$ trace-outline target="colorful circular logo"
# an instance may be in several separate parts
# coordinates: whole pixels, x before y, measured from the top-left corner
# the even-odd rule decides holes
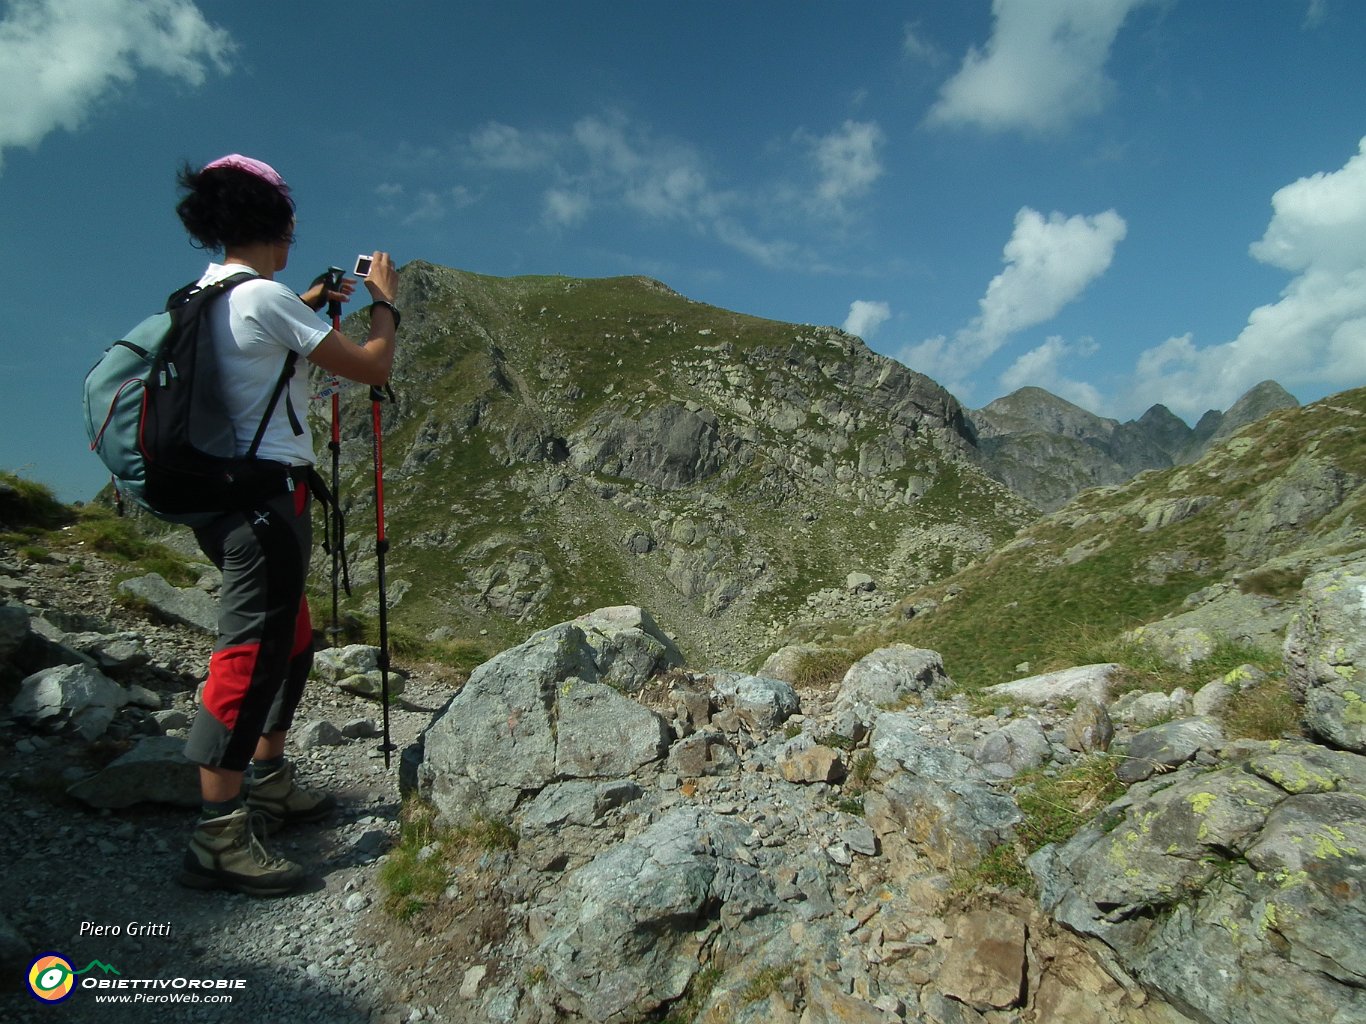
[[[54,1003],[65,1000],[73,993],[75,986],[75,973],[69,961],[60,954],[50,952],[39,955],[31,964],[27,975],[29,988],[35,998],[45,1002]]]

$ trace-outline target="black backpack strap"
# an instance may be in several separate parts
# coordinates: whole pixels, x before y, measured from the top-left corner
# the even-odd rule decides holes
[[[311,493],[321,506],[324,513],[323,548],[326,553],[338,552],[343,587],[348,597],[352,594],[349,578],[349,569],[345,545],[345,528],[344,515],[334,494],[314,467],[309,467],[307,479],[307,484]]]
[[[260,424],[246,454],[246,458],[255,458],[275,408],[294,373],[299,354],[291,350],[286,357],[285,364],[277,381]],[[287,401],[291,425],[297,435],[304,431],[293,410],[292,403]]]

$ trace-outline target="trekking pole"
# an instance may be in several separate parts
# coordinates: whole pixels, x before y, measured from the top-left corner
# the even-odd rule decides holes
[[[388,547],[385,524],[383,484],[383,460],[381,404],[387,396],[389,401],[394,401],[392,391],[387,383],[382,387],[373,385],[370,390],[373,429],[377,533],[376,537],[377,573],[379,592],[379,627],[380,651],[378,659],[381,675],[381,697],[383,708],[383,743],[381,747],[386,769],[390,767],[390,753],[397,748],[390,738],[389,693],[389,653],[385,557]]]
[[[331,430],[328,448],[331,454],[331,474],[332,494],[340,516],[339,463],[340,451],[340,384],[332,388],[331,399]],[[328,635],[334,647],[340,632],[338,611],[339,595],[339,568],[342,555],[339,543],[333,538],[329,538],[331,545],[331,624]],[[343,268],[331,266],[326,274],[326,287],[329,292],[339,290],[344,274]],[[328,310],[334,331],[340,331],[341,321],[341,301],[329,299]]]

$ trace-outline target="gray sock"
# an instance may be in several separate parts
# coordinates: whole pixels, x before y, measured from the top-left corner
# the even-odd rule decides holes
[[[201,808],[201,822],[226,816],[243,806],[243,801],[240,796],[227,801],[219,802],[203,801]]]

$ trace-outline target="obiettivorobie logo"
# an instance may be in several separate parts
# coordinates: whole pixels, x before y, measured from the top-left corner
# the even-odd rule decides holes
[[[30,993],[41,1002],[58,1003],[70,998],[77,988],[93,990],[97,1002],[169,1003],[176,1002],[231,1003],[234,992],[246,989],[245,979],[204,979],[183,977],[148,979],[126,979],[118,969],[99,960],[92,960],[83,969],[75,970],[70,960],[60,953],[46,952],[34,959],[29,968],[27,977]]]
[[[38,956],[30,966],[27,977],[30,991],[35,998],[43,1002],[54,1003],[63,1001],[72,995],[76,987],[76,978],[97,969],[105,974],[121,975],[117,969],[98,960],[93,960],[79,971],[74,970],[69,960],[59,953],[47,952]]]

